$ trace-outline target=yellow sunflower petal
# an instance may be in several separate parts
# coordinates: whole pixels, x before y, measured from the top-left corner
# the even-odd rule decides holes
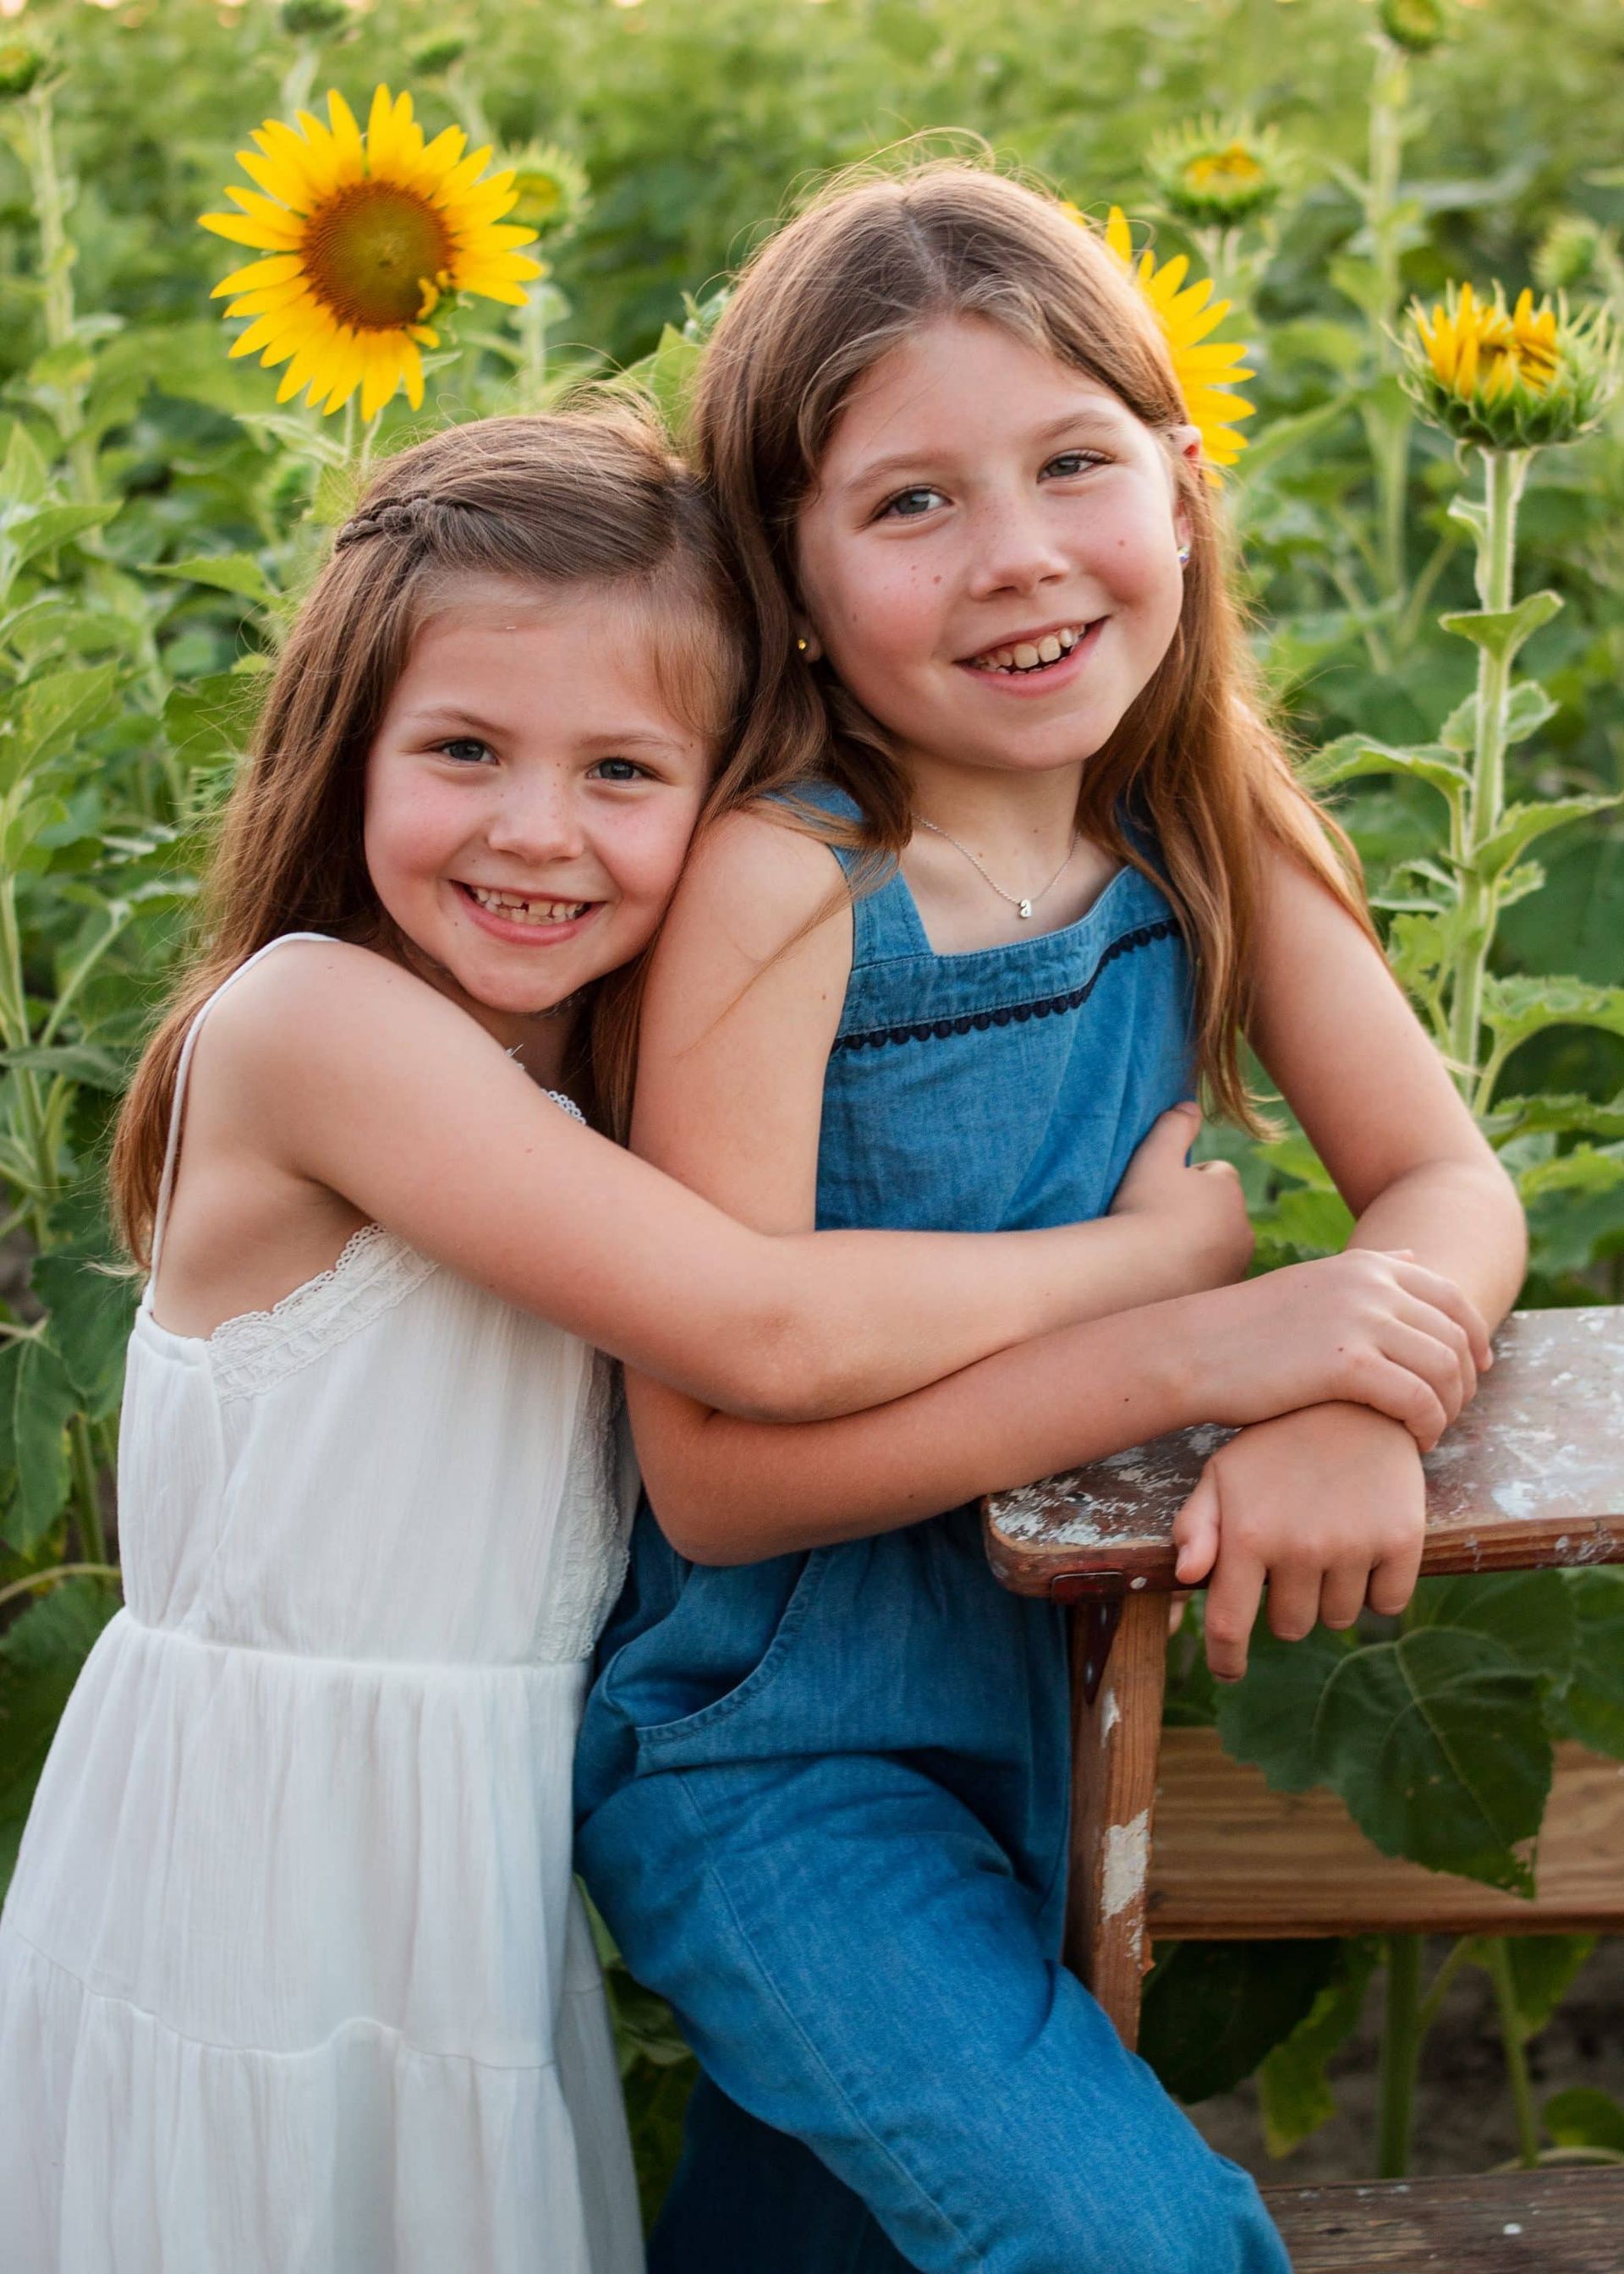
[[[234,272],[213,289],[210,297],[223,297],[241,290],[261,289],[299,275],[303,266],[297,255],[282,253],[252,263]]]
[[[520,287],[482,275],[478,277],[470,277],[463,281],[461,289],[504,304],[517,306],[524,305],[529,295]]]
[[[232,343],[228,351],[229,359],[237,359],[258,352],[277,338],[285,328],[276,315],[273,314],[260,317]]]
[[[267,159],[250,150],[237,151],[235,160],[268,197],[288,208],[302,212],[307,209],[310,194],[304,177],[279,161]]]
[[[312,172],[320,168],[327,191],[352,185],[365,177],[364,154],[352,117],[349,121],[350,132],[343,134],[303,109],[295,115],[310,147]]]
[[[341,94],[336,89],[329,89],[327,98],[331,136],[341,172],[340,180],[345,183],[357,181],[365,176],[365,150],[359,127],[353,113]]]
[[[421,357],[416,345],[409,341],[402,350],[401,377],[410,406],[414,411],[422,409],[425,388],[425,377]]]
[[[271,119],[252,131],[251,139],[267,161],[284,169],[290,179],[299,184],[299,197],[288,200],[303,207],[327,194],[332,185],[328,167],[321,162],[313,146],[277,120]],[[324,143],[331,141],[323,132]]]
[[[459,197],[475,184],[492,154],[492,146],[486,145],[465,155],[447,175],[433,200],[437,205],[442,205],[450,198]]]
[[[239,296],[229,303],[223,312],[228,320],[267,312],[296,304],[307,297],[303,282],[296,280],[292,284],[268,288],[260,291]]]
[[[287,214],[276,226],[257,219],[225,214],[206,214],[199,216],[199,223],[216,235],[245,246],[264,251],[289,251],[299,244],[304,230],[297,217]]]
[[[1151,282],[1151,290],[1154,299],[1164,305],[1170,305],[1177,297],[1189,267],[1188,256],[1179,253],[1154,270]]]
[[[241,210],[245,218],[261,225],[267,232],[275,231],[282,237],[290,233],[296,243],[303,235],[303,221],[287,209],[256,193],[242,190],[228,184],[225,193]]]

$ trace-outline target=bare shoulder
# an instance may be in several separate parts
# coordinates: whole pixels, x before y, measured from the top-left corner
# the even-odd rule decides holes
[[[438,1058],[460,1046],[488,1053],[492,1045],[470,1019],[425,982],[373,949],[337,940],[291,940],[244,971],[211,1010],[199,1058],[207,1058],[245,1101],[274,1111],[277,1102],[341,1069],[348,1078],[370,1061],[397,1060],[402,1050],[431,1046]]]
[[[849,935],[849,899],[838,868],[827,846],[767,806],[758,806],[730,812],[708,826],[695,842],[668,916],[666,931],[684,932],[692,925],[726,940],[731,957],[760,968],[814,928]]]

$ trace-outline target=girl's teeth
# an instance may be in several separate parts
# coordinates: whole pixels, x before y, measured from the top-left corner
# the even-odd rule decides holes
[[[583,914],[589,904],[528,899],[521,896],[470,886],[470,893],[482,906],[511,920],[544,923],[570,921]]]
[[[974,667],[985,671],[1026,671],[1053,663],[1075,648],[1082,634],[1070,627],[1047,635],[1035,643],[1026,642],[991,650],[975,659]]]

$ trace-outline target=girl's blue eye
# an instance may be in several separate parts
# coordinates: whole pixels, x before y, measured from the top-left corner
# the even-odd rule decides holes
[[[479,739],[469,737],[450,739],[436,746],[438,752],[460,763],[476,764],[492,755],[488,745]]]
[[[912,518],[931,510],[931,501],[941,500],[943,493],[930,486],[921,486],[896,493],[883,508],[880,517]]]
[[[1063,478],[1081,472],[1090,466],[1107,463],[1102,454],[1086,450],[1077,450],[1061,454],[1050,461],[1044,471],[1059,470]]]
[[[647,777],[647,770],[636,763],[624,757],[612,757],[601,759],[592,770],[598,778],[614,783],[629,783]]]

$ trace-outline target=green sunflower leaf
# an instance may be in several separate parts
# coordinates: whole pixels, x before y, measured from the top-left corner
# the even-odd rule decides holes
[[[1424,1628],[1358,1650],[1335,1668],[1320,1701],[1313,1734],[1318,1775],[1339,1791],[1356,1821],[1380,1850],[1521,1894],[1532,1894],[1533,1872],[1520,1848],[1537,1834],[1552,1780],[1552,1745],[1543,1711],[1544,1683],[1490,1638],[1450,1628]]]

